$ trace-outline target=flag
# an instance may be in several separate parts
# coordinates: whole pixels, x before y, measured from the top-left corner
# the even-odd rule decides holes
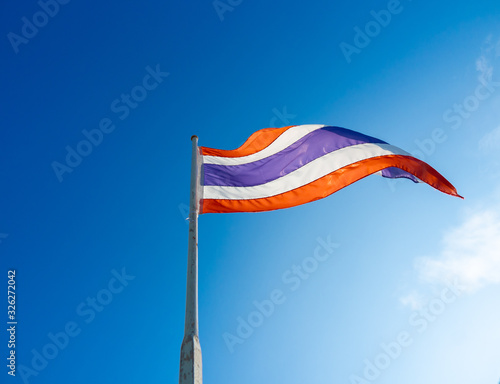
[[[257,212],[287,208],[303,204],[323,198],[371,174],[378,172],[384,177],[393,178],[407,178],[415,182],[424,182],[445,193],[460,197],[453,185],[429,165],[401,149],[376,138],[354,131],[340,127],[320,125],[300,125],[281,128],[269,128],[260,130],[251,135],[242,146],[234,150],[222,150],[204,147],[199,147],[200,187],[200,213]]]

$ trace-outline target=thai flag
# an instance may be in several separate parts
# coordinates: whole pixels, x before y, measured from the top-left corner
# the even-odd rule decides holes
[[[200,213],[249,212],[267,211],[292,207],[323,198],[373,173],[380,172],[382,176],[390,178],[404,177],[417,182],[422,181],[445,193],[460,197],[451,183],[429,165],[406,152],[381,140],[344,128],[321,125],[302,125],[280,128],[271,128],[260,130],[251,135],[242,146],[234,150],[222,150],[200,147],[200,178],[201,196]]]

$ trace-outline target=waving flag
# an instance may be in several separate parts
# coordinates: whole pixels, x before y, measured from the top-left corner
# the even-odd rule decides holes
[[[453,185],[429,165],[406,152],[381,140],[344,128],[321,125],[302,125],[280,128],[271,128],[260,130],[251,135],[240,148],[233,150],[222,150],[200,147],[201,185],[201,200],[200,213],[247,212],[267,211],[291,207],[323,198],[373,173],[380,172],[382,176],[390,178],[404,177],[417,182],[422,181],[445,193],[460,197]]]

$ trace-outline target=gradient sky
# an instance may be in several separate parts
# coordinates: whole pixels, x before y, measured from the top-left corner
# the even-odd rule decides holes
[[[426,185],[403,180],[391,183],[375,174],[322,200],[286,210],[262,213],[201,215],[199,222],[199,313],[204,383],[277,383],[496,384],[500,379],[500,253],[500,6],[497,1],[377,1],[343,5],[330,1],[295,1],[231,0],[186,2],[89,2],[43,0],[2,2],[0,15],[2,30],[0,177],[0,266],[2,285],[6,287],[8,270],[16,269],[16,377],[9,376],[7,366],[0,373],[2,383],[177,383],[184,321],[191,135],[197,134],[200,145],[223,149],[237,148],[257,129],[299,124],[338,125],[383,139],[427,161],[453,183],[465,201],[441,193]],[[0,357],[6,362],[8,332],[1,332]],[[314,263],[313,256],[323,241],[336,245],[320,249],[324,260]],[[7,328],[7,293],[4,289],[3,327]],[[255,314],[259,305],[269,306],[265,315]],[[279,297],[271,310],[267,300]],[[294,274],[298,266],[309,273]]]

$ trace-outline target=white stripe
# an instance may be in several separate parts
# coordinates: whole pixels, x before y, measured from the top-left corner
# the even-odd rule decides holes
[[[350,164],[374,157],[388,155],[404,155],[411,156],[409,153],[397,147],[387,144],[380,144],[367,143],[350,146],[340,149],[327,154],[282,177],[260,185],[248,187],[216,186],[203,186],[204,192],[204,199],[218,199],[241,200],[264,198],[274,196],[301,187]]]
[[[311,132],[325,127],[327,125],[300,125],[288,129],[267,147],[260,151],[251,155],[233,158],[214,156],[203,156],[203,163],[206,164],[229,165],[238,165],[245,164],[260,160],[273,155],[288,147]]]

